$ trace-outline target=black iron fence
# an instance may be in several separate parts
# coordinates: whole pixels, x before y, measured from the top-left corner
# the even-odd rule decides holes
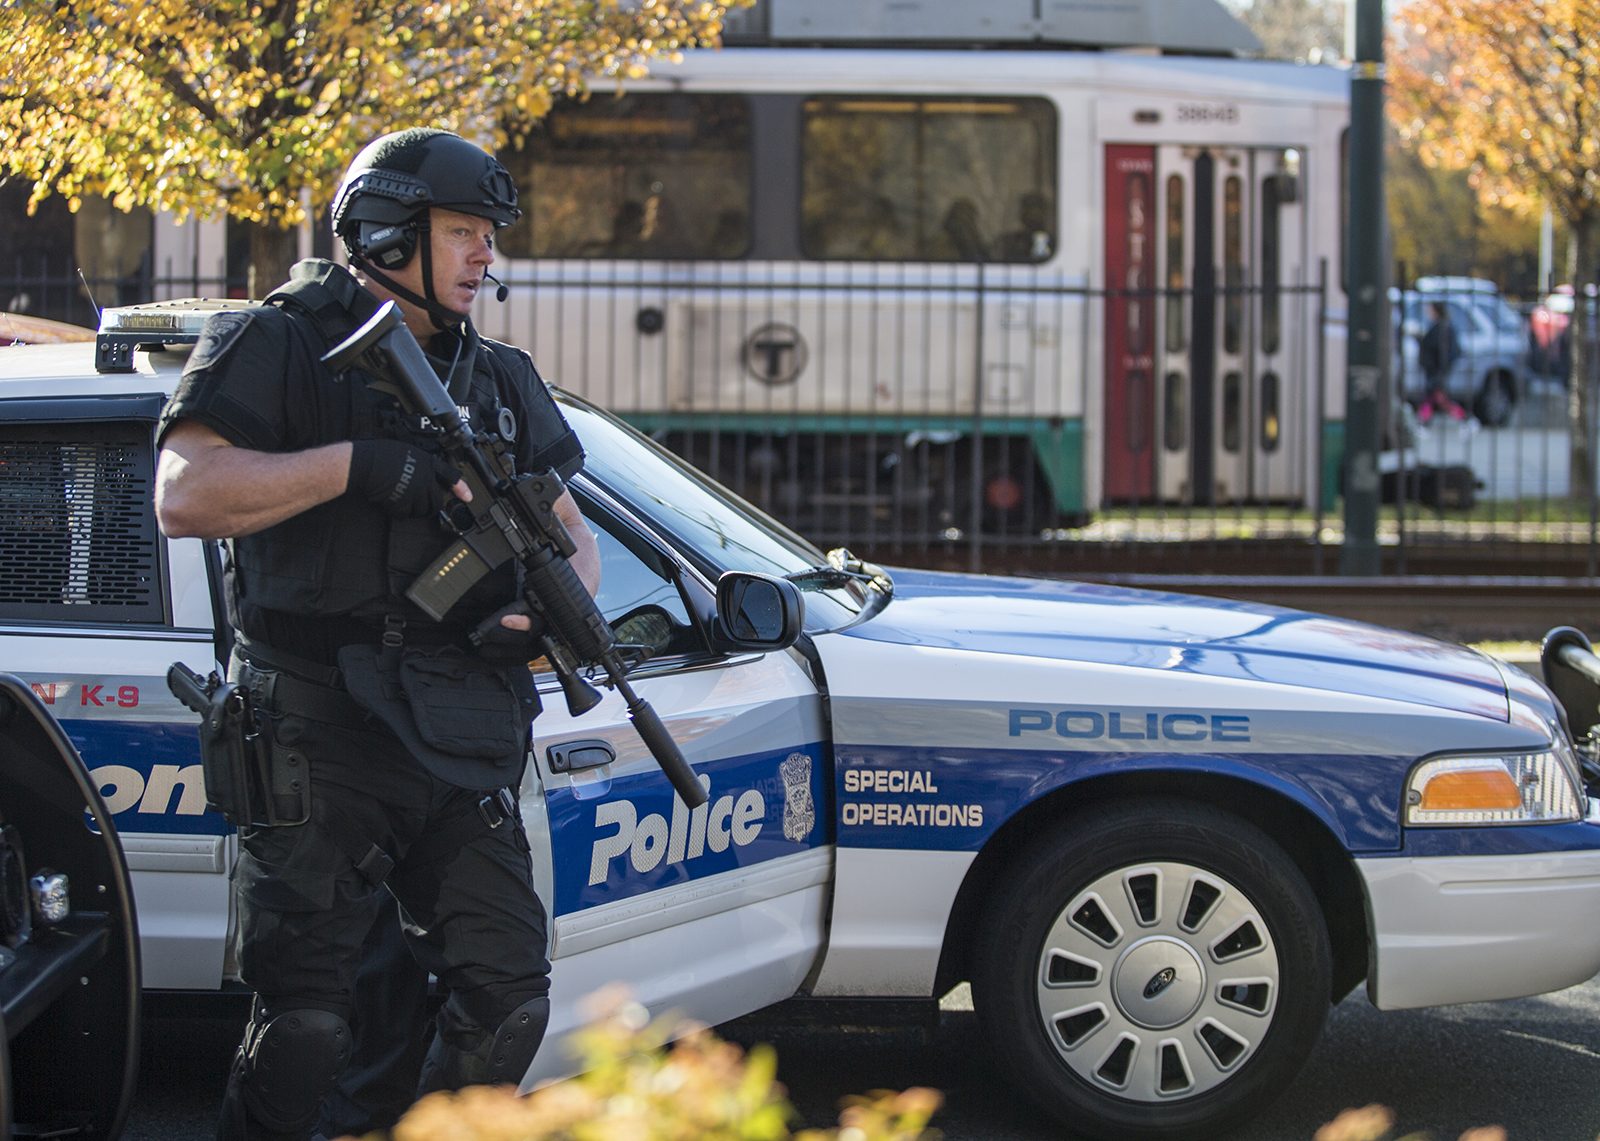
[[[1342,541],[1344,298],[1317,273],[1289,281],[1224,281],[1218,289],[1100,289],[1078,276],[996,267],[754,266],[563,262],[508,276],[509,301],[483,304],[477,318],[486,333],[527,347],[549,379],[611,409],[812,538],[885,560],[1076,574],[1336,574]],[[1381,567],[1386,574],[1596,576],[1600,529],[1593,464],[1574,475],[1571,360],[1588,362],[1581,386],[1596,393],[1596,313],[1592,292],[1523,313],[1474,281],[1425,278],[1391,295],[1390,384],[1381,466]],[[0,279],[0,307],[90,324],[99,305],[231,292],[224,280],[146,272],[115,282],[14,267]],[[1438,317],[1434,302],[1449,316],[1457,343],[1442,374],[1422,341]],[[1577,430],[1595,455],[1593,414]]]

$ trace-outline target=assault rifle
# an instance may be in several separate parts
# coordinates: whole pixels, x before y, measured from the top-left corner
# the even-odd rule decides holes
[[[706,793],[654,709],[635,693],[627,679],[628,663],[608,624],[568,561],[576,546],[554,509],[566,486],[555,472],[516,473],[508,438],[513,426],[499,423],[499,434],[473,431],[444,387],[391,299],[357,331],[322,359],[339,370],[362,358],[362,365],[395,386],[407,412],[424,416],[442,432],[445,452],[473,493],[471,503],[454,503],[447,515],[459,536],[406,590],[407,597],[437,622],[484,576],[514,558],[523,569],[523,600],[483,621],[472,636],[476,642],[491,632],[505,613],[531,611],[536,627],[542,621],[539,643],[558,678],[573,716],[584,713],[600,700],[600,694],[578,671],[597,666],[624,700],[633,725],[685,804],[692,809],[706,802]]]

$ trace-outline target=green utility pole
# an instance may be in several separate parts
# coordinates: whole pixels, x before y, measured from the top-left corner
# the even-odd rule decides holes
[[[1377,463],[1379,445],[1380,393],[1389,389],[1382,381],[1382,332],[1387,310],[1387,275],[1383,252],[1387,227],[1383,190],[1383,0],[1354,0],[1354,45],[1350,103],[1348,210],[1346,216],[1348,319],[1345,442],[1343,475],[1345,531],[1341,567],[1345,575],[1376,575],[1380,570],[1377,525],[1380,484]]]

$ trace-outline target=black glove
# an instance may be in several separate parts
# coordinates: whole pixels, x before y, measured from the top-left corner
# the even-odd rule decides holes
[[[454,499],[451,489],[460,477],[460,472],[421,447],[392,439],[362,439],[353,441],[346,493],[363,497],[398,518],[434,515]]]
[[[504,667],[530,663],[544,653],[540,637],[546,625],[542,617],[531,612],[526,604],[518,602],[501,609],[478,624],[471,637],[479,657],[493,666]],[[509,629],[500,624],[500,618],[510,614],[521,614],[530,618],[533,627],[527,631]]]

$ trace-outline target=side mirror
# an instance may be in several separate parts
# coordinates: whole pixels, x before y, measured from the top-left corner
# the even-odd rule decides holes
[[[800,589],[787,580],[753,572],[727,571],[720,577],[717,587],[717,612],[713,639],[720,650],[780,651],[792,644],[801,633],[804,608]]]
[[[1575,742],[1585,739],[1600,720],[1600,657],[1596,656],[1589,640],[1581,631],[1569,626],[1553,628],[1544,637],[1541,649],[1541,663],[1543,679],[1558,701],[1568,731]]]

